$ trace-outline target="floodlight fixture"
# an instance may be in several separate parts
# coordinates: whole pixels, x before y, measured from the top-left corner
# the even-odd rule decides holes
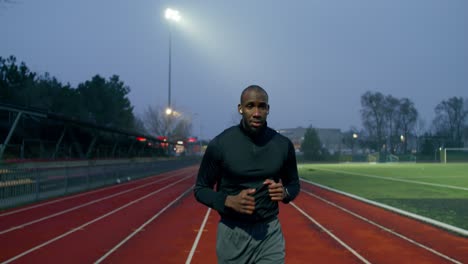
[[[182,19],[181,18],[180,14],[178,10],[170,9],[172,8],[167,8],[165,12],[165,18],[172,21],[178,22]]]

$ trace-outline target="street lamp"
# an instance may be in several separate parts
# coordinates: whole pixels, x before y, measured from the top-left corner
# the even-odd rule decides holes
[[[179,11],[169,8],[167,8],[165,12],[165,18],[170,21],[169,32],[169,50],[168,81],[168,106],[166,110],[166,115],[171,115],[172,111],[171,104],[171,57],[172,50],[171,52],[172,46],[172,23],[170,22],[176,22],[180,21],[181,17],[179,13]]]

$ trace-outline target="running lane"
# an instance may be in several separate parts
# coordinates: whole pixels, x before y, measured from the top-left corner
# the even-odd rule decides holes
[[[107,187],[83,193],[57,198],[42,202],[19,208],[6,211],[0,213],[0,234],[4,233],[5,231],[19,226],[23,227],[28,224],[39,221],[41,219],[53,217],[57,215],[64,214],[82,207],[97,203],[105,199],[110,199],[111,197],[134,191],[170,178],[182,175],[185,173],[183,169],[179,171],[160,174],[155,176],[136,180],[121,184]]]
[[[434,227],[333,192],[326,191],[315,187],[307,183],[303,183],[303,190],[294,202],[288,205],[280,205],[280,220],[286,240],[286,263],[453,263],[468,263],[468,239],[454,235]],[[216,215],[205,227],[206,234],[202,235],[191,263],[216,263],[216,225],[220,218]],[[429,239],[424,234],[431,236]]]
[[[186,170],[181,176],[177,171],[173,172],[176,177],[170,177],[155,184],[149,185],[124,194],[112,197],[68,213],[39,222],[4,234],[0,236],[0,241],[2,245],[0,249],[0,261],[17,261],[21,263],[29,263],[39,260],[45,260],[49,263],[88,263],[96,260],[140,225],[155,213],[184,192],[188,191],[192,188],[194,180],[194,167],[190,170]]]
[[[294,203],[299,209],[329,230],[357,252],[364,258],[373,263],[464,263],[468,261],[467,256],[468,240],[454,235],[426,224],[336,193],[324,190],[304,182],[301,194]]]
[[[298,211],[290,205],[285,205],[281,204],[279,216],[286,242],[286,263],[362,263],[349,252],[325,233],[312,223]],[[219,220],[219,216],[216,211],[212,211],[202,236],[199,242],[191,263],[195,264],[216,263],[216,231]]]
[[[150,220],[139,230],[125,241],[108,252],[109,254],[98,261],[105,263],[185,263],[191,251],[193,245],[199,232],[206,233],[206,230],[199,230],[207,211],[206,207],[196,202],[192,190],[185,195],[165,212],[156,219]]]
[[[216,263],[216,231],[219,218],[218,213],[196,202],[193,196],[193,188],[197,167],[192,167],[165,174],[168,178],[154,177],[123,189],[116,188],[102,196],[94,196],[97,192],[90,192],[94,199],[90,199],[85,193],[70,200],[83,199],[85,206],[63,213],[59,213],[80,206],[80,202],[64,200],[50,205],[56,206],[62,202],[71,204],[60,208],[50,209],[47,204],[41,206],[42,210],[50,210],[50,215],[34,209],[38,216],[28,216],[28,220],[22,220],[20,211],[9,216],[17,215],[16,226],[14,219],[0,231],[0,263],[45,263],[201,263],[205,264]],[[304,182],[301,193],[294,202],[288,205],[280,204],[280,220],[286,240],[286,263],[468,263],[468,239],[454,235],[434,227],[333,192],[325,190]],[[25,208],[24,213],[32,209]]]

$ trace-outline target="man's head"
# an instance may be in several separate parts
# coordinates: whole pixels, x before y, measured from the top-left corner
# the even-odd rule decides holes
[[[261,87],[257,85],[251,85],[244,89],[242,93],[241,92],[240,103],[238,106],[238,111],[242,116],[243,127],[252,133],[256,133],[262,129],[266,124],[267,116],[269,113],[268,95],[266,91]]]

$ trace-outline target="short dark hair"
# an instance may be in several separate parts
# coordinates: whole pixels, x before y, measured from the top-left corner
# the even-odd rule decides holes
[[[261,86],[257,85],[250,85],[244,89],[241,94],[240,98],[240,102],[242,103],[242,99],[244,95],[248,92],[253,91],[259,92],[265,94],[267,100],[268,102],[268,94]]]

